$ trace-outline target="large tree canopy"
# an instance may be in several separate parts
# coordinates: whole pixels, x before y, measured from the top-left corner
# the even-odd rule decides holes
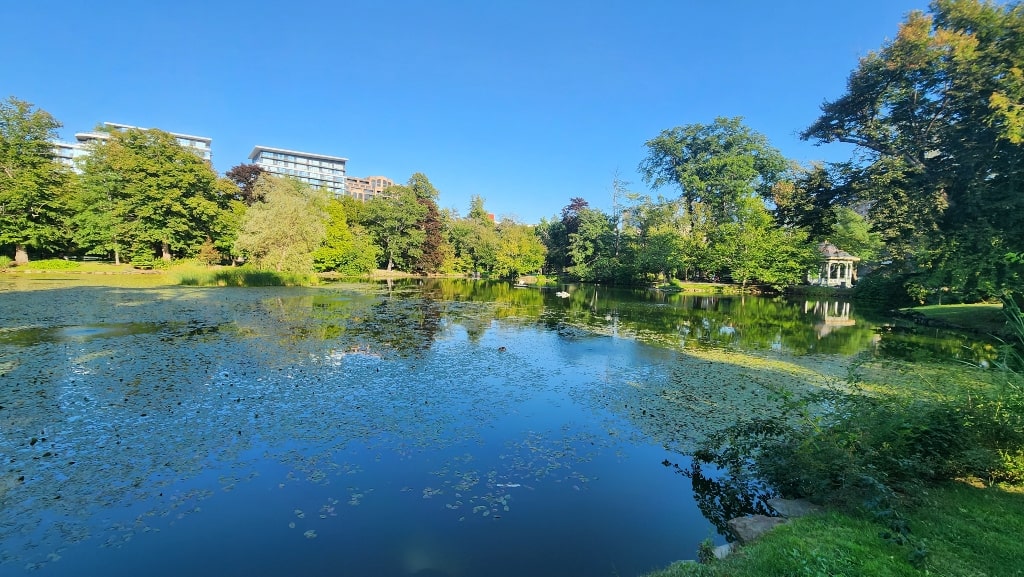
[[[696,220],[696,203],[702,203],[709,208],[711,220],[725,223],[737,209],[742,198],[753,192],[770,199],[772,186],[787,168],[787,160],[770,145],[764,136],[743,125],[741,118],[728,118],[718,117],[711,125],[692,124],[665,130],[658,136],[646,142],[648,156],[639,164],[639,170],[645,182],[656,189],[666,185],[675,185],[679,187],[685,210],[692,222]]]
[[[215,232],[223,220],[220,213],[227,207],[228,199],[216,189],[216,174],[206,162],[178,144],[174,136],[159,130],[128,129],[111,131],[106,140],[95,142],[84,164],[82,214],[77,215],[80,224],[93,231],[90,236],[94,239],[104,238],[114,251],[129,247],[135,257],[152,256],[156,247],[160,247],[164,260],[170,260],[173,251],[179,254],[192,254]]]
[[[1023,282],[1006,266],[1005,253],[1024,249],[1024,144],[1024,9],[1017,3],[1002,5],[976,0],[935,0],[929,14],[911,12],[894,39],[864,58],[849,79],[846,94],[822,106],[822,116],[802,134],[806,140],[853,143],[865,154],[857,170],[851,173],[850,186],[870,207],[870,219],[905,272],[918,274],[929,287],[947,286],[971,296],[982,297],[1009,291]]]
[[[282,272],[307,274],[313,271],[314,253],[323,243],[327,235],[326,224],[330,217],[327,209],[328,199],[327,194],[293,178],[279,177],[264,174],[258,179],[254,192],[264,201],[255,203],[246,211],[236,243],[236,250],[261,268]]]
[[[23,263],[28,261],[27,247],[42,248],[54,248],[64,237],[63,222],[66,216],[65,201],[71,176],[69,171],[54,160],[52,140],[56,138],[56,129],[62,126],[49,113],[33,107],[30,103],[12,97],[0,103],[0,245],[15,245],[15,261]]]
[[[360,223],[364,226],[380,249],[382,258],[386,259],[386,269],[390,271],[396,266],[403,270],[411,270],[424,252],[422,247],[426,234],[420,225],[428,214],[428,207],[421,202],[416,190],[409,186],[396,185],[387,188],[384,193],[366,202],[360,214]]]

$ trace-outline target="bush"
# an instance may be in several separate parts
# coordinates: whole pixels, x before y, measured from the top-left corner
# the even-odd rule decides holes
[[[80,263],[74,261],[59,259],[47,259],[45,260],[31,261],[19,267],[25,270],[41,270],[45,271],[52,270],[72,270],[80,268]]]
[[[0,270],[6,269],[11,267],[13,260],[9,257],[5,255],[0,255]]]
[[[908,275],[897,273],[883,269],[879,269],[860,279],[854,286],[853,296],[855,300],[869,302],[877,306],[888,308],[902,308],[918,304],[907,285],[914,285]]]
[[[223,255],[215,247],[211,239],[207,238],[200,248],[196,257],[198,261],[206,265],[210,266],[222,263],[224,259]]]

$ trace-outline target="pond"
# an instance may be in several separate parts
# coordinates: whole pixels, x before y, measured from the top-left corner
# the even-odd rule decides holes
[[[992,355],[989,345],[956,335],[916,331],[857,315],[849,303],[622,291],[593,286],[560,287],[568,293],[479,281],[434,280],[264,289],[88,286],[87,280],[41,277],[0,282],[0,575],[434,575],[636,575],[693,555],[700,540],[724,541],[706,495],[672,466],[686,459],[703,436],[747,414],[774,411],[773,389],[810,389],[842,374],[851,355],[938,356],[982,363]]]

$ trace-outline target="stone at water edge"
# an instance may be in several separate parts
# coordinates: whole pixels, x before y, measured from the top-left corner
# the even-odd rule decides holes
[[[791,500],[778,498],[768,499],[767,503],[770,507],[782,516],[788,518],[794,518],[823,512],[825,508],[802,499]]]
[[[786,519],[779,517],[770,517],[762,515],[753,515],[751,516],[734,518],[727,522],[728,527],[732,530],[741,544],[746,544],[758,538],[764,534],[778,526],[787,522]]]

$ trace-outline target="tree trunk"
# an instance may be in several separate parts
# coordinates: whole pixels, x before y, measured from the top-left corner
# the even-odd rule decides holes
[[[29,263],[29,257],[25,246],[21,244],[16,244],[15,251],[15,263],[18,265],[23,265]]]
[[[116,247],[113,252],[114,252],[114,255],[115,265],[119,265],[121,264],[120,253],[119,251]]]
[[[389,254],[387,268],[386,270],[389,272],[392,270],[393,266],[393,261],[390,255]]]
[[[163,240],[161,244],[162,254],[162,258],[164,261],[171,262],[171,254],[168,242]]]

